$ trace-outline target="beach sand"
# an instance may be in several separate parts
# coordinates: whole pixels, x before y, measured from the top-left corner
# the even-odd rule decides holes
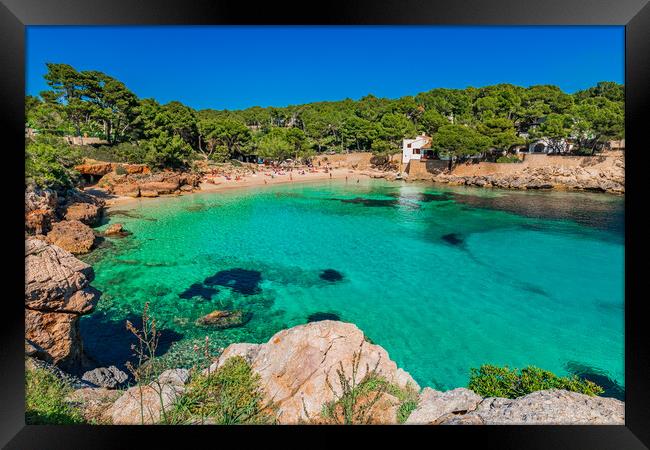
[[[162,195],[157,198],[183,195],[187,195],[216,192],[224,190],[251,187],[261,187],[279,184],[294,183],[300,183],[333,179],[345,179],[347,176],[351,182],[355,182],[361,178],[369,178],[367,171],[354,170],[346,168],[335,168],[326,173],[324,171],[312,172],[306,172],[302,176],[298,171],[286,172],[282,175],[275,174],[272,178],[264,173],[270,173],[270,170],[262,170],[254,174],[242,176],[240,180],[235,180],[232,176],[229,181],[223,176],[208,176],[204,178],[214,182],[201,182],[199,190],[189,193],[166,195]],[[111,196],[105,199],[107,208],[136,201],[143,200],[142,197],[135,198],[126,196]],[[95,190],[96,192],[97,188],[92,188],[88,190]]]

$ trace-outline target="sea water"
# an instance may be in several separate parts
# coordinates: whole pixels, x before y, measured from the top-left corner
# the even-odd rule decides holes
[[[81,319],[81,331],[86,351],[99,364],[123,364],[132,354],[133,337],[125,328],[126,319],[137,325],[146,302],[161,334],[158,351],[182,365],[191,365],[197,348],[203,348],[207,336],[210,348],[217,349],[234,342],[266,342],[276,331],[322,318],[334,318],[357,325],[372,342],[384,347],[398,366],[408,371],[420,385],[444,390],[467,385],[471,369],[487,363],[521,368],[532,364],[560,375],[585,372],[609,381],[620,391],[624,388],[624,198],[608,194],[490,190],[350,178],[346,180],[246,188],[169,198],[139,199],[112,208],[107,223],[122,223],[132,236],[106,239],[100,248],[84,258],[93,265],[97,277],[92,284],[104,293],[95,312]],[[195,320],[214,310],[237,310],[249,312],[251,320],[242,327],[220,330],[197,325]]]

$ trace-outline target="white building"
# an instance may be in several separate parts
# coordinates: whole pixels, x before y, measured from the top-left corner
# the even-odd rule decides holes
[[[420,135],[413,139],[403,139],[402,159],[402,163],[407,164],[409,161],[414,160],[426,159],[434,155],[431,149],[431,137],[424,134]]]

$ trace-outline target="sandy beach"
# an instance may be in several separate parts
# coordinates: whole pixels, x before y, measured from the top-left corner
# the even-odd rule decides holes
[[[229,180],[224,176],[206,176],[200,186],[200,190],[182,194],[162,195],[157,198],[184,195],[189,195],[205,193],[211,193],[225,190],[241,188],[251,188],[290,183],[301,183],[319,181],[331,179],[344,179],[347,177],[352,182],[369,176],[366,171],[354,170],[346,168],[332,168],[327,174],[324,171],[312,172],[305,171],[304,174],[297,170],[280,174],[267,175],[272,172],[270,170],[260,171],[254,174],[242,175],[237,179],[231,176]],[[136,201],[141,201],[144,197],[115,196],[111,195],[106,201],[106,207],[108,208]],[[97,190],[97,188],[90,188],[89,190]]]

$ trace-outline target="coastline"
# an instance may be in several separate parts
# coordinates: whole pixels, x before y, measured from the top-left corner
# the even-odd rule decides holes
[[[340,180],[348,177],[354,180],[362,178],[369,178],[370,176],[367,171],[363,171],[344,168],[330,169],[329,173],[320,172],[312,173],[308,172],[303,175],[296,173],[291,173],[291,180],[289,174],[281,175],[276,175],[272,178],[259,173],[257,174],[244,176],[242,180],[220,180],[217,184],[203,181],[200,185],[200,189],[190,192],[179,194],[160,195],[158,198],[173,197],[217,192],[245,188],[256,188],[274,185],[297,183],[298,184],[320,181],[333,180]],[[129,204],[133,202],[141,200],[146,197],[114,196],[106,199],[105,208],[109,210],[114,207]],[[90,188],[91,191],[98,188]]]

